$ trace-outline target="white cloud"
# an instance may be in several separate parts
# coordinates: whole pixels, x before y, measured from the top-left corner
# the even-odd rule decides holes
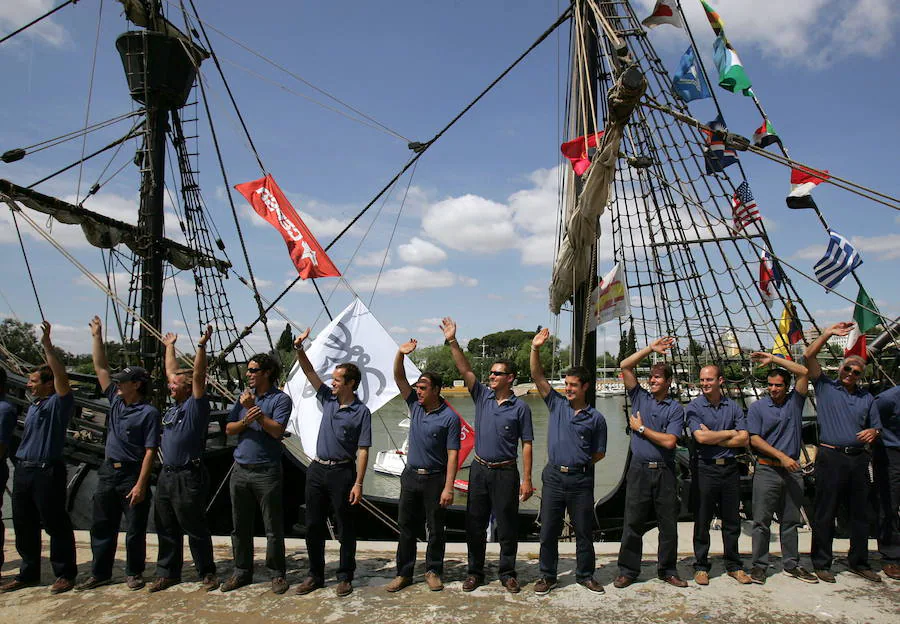
[[[55,0],[7,0],[0,3],[0,28],[6,33],[14,31],[54,8]],[[68,38],[66,30],[51,18],[46,18],[22,32],[19,36],[36,38],[47,44],[58,47],[64,44]],[[14,37],[11,42],[17,41]]]
[[[408,332],[408,329],[404,327],[400,326],[392,326],[388,329],[389,333],[404,334]]]
[[[500,250],[515,247],[517,243],[517,236],[510,219],[513,213],[508,206],[475,195],[467,194],[460,197],[446,199],[435,204],[426,209],[422,224],[424,232],[431,238],[454,250],[478,253],[490,253]]]
[[[422,289],[445,288],[459,285],[473,288],[478,283],[476,279],[458,275],[447,270],[435,271],[413,266],[405,266],[386,271],[378,278],[377,274],[366,275],[352,280],[354,289],[359,292],[369,291],[373,289],[377,279],[379,292],[392,292],[396,293]]]
[[[398,247],[398,253],[402,261],[411,265],[421,266],[438,263],[446,260],[447,254],[444,250],[432,243],[417,237],[413,237],[409,243],[403,244]]]
[[[863,256],[864,260],[867,259],[866,254],[872,254],[874,260],[881,261],[895,260],[900,257],[900,234],[888,234],[888,235],[868,237],[856,236],[851,238],[852,243],[859,251]]]
[[[366,267],[373,266],[378,267],[382,266],[382,262],[386,266],[390,264],[392,259],[390,252],[384,249],[383,249],[357,255],[353,261],[353,264],[358,267]],[[385,257],[386,252],[387,252],[387,256]]]

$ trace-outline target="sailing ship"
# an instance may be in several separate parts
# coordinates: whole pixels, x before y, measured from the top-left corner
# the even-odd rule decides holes
[[[690,373],[707,361],[720,362],[741,398],[761,388],[748,357],[750,350],[768,350],[781,335],[787,356],[807,339],[788,335],[782,325],[788,308],[805,327],[818,328],[801,295],[800,278],[772,246],[764,221],[757,219],[736,229],[733,218],[735,196],[745,175],[738,160],[728,169],[721,159],[744,154],[773,155],[724,127],[695,120],[687,103],[674,95],[672,81],[631,3],[620,0],[574,0],[528,50],[534,49],[563,25],[571,25],[566,145],[574,148],[580,172],[566,165],[550,301],[553,314],[572,312],[573,363],[596,369],[596,324],[607,322],[601,303],[611,284],[599,279],[608,264],[616,265],[627,311],[612,316],[622,336],[630,333],[638,345],[665,334],[678,340],[672,355],[684,401],[691,397]],[[68,202],[33,188],[47,179],[29,185],[0,180],[0,197],[21,221],[55,241],[35,220],[35,211],[62,223],[79,224],[89,242],[101,248],[106,274],[93,282],[112,303],[110,312],[128,361],[141,362],[162,380],[160,337],[165,284],[179,272],[190,272],[198,319],[186,326],[216,326],[210,348],[211,376],[221,411],[242,383],[241,366],[251,352],[246,342],[253,326],[261,327],[269,348],[275,349],[266,318],[280,312],[276,302],[261,295],[248,250],[232,258],[200,193],[197,139],[201,117],[207,117],[213,145],[218,145],[207,80],[197,78],[199,68],[216,68],[245,139],[266,171],[197,11],[153,1],[121,0],[128,21],[144,29],[129,31],[116,42],[135,108],[130,113],[61,138],[77,138],[130,119],[133,128],[88,156],[116,155],[123,144],[139,142],[134,161],[141,177],[141,199],[136,226],[90,211],[91,200],[109,180],[106,170],[89,190]],[[86,394],[80,397],[66,454],[74,466],[68,491],[76,525],[88,526],[92,472],[102,459],[103,403],[90,396],[91,379],[81,378]],[[286,441],[286,527],[300,520],[306,456],[295,437]],[[598,502],[595,515],[598,538],[615,539],[621,528],[625,488],[624,469],[616,487]],[[224,483],[231,460],[222,411],[210,430],[207,462],[218,483]],[[379,521],[367,523],[367,538],[392,537],[397,497],[366,495],[366,510]],[[884,330],[869,349],[877,370],[896,371],[895,324],[881,317],[878,325]],[[468,106],[428,142],[409,141],[412,157],[382,191],[343,230],[342,235],[469,110]],[[229,275],[241,283],[259,318],[240,329],[232,311],[233,291],[225,286]],[[763,253],[780,265],[778,287],[760,294],[759,259]],[[228,532],[227,488],[218,488],[209,513],[218,532]],[[165,237],[164,216],[167,200],[175,206],[182,241]],[[536,538],[536,507],[522,507],[520,529],[522,538]],[[688,452],[679,458],[685,515],[691,470]],[[464,506],[455,505],[447,519],[450,534],[464,532]],[[24,364],[6,352],[3,364],[11,368],[12,385],[23,384]],[[2,161],[13,164],[37,149],[7,150]],[[128,271],[126,293],[116,288],[116,272]],[[230,193],[226,195],[237,231],[241,223]],[[218,159],[225,188],[233,186],[220,155]],[[809,167],[790,160],[785,150],[779,164]],[[709,85],[713,83],[702,65],[697,71]],[[683,26],[696,50],[692,32],[682,15]],[[815,425],[805,428],[810,442],[815,440]],[[187,25],[178,29],[172,16],[183,17]],[[598,252],[598,242],[611,248],[611,255]],[[612,436],[610,444],[627,444],[627,439]],[[326,300],[313,282],[327,314]]]

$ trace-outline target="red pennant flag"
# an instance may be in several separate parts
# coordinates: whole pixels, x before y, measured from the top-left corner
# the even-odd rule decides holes
[[[582,136],[562,144],[561,151],[564,156],[571,161],[575,173],[580,176],[588,169],[591,163],[587,155],[588,148],[596,148],[604,132],[599,132],[586,137]]]
[[[257,213],[264,218],[281,233],[287,245],[291,259],[302,279],[322,277],[340,277],[341,275],[321,246],[300,218],[270,174],[264,178],[238,185],[234,188],[243,195]]]

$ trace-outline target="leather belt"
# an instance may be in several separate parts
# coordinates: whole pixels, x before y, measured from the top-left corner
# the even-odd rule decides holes
[[[516,463],[516,458],[494,462],[490,462],[483,459],[477,455],[474,456],[474,461],[481,465],[491,469],[494,469],[512,465]]]
[[[252,471],[262,471],[267,470],[276,465],[277,465],[277,462],[264,462],[260,463],[247,464],[239,463],[238,462],[238,466],[245,470]]]
[[[182,471],[199,469],[202,465],[200,459],[194,459],[183,465],[175,465],[165,464],[161,467],[163,471],[172,473],[177,472],[182,472]]]
[[[142,462],[126,461],[122,461],[110,459],[106,459],[107,463],[115,470],[140,468]]]
[[[441,468],[439,469],[417,468],[407,467],[407,469],[414,473],[418,475],[431,475],[441,473],[445,470]]]
[[[347,464],[354,462],[352,459],[332,460],[322,459],[316,458],[312,461],[327,466],[333,466]]]
[[[759,463],[767,466],[779,468],[782,467],[781,462],[777,460],[764,457],[757,457],[758,464]]]
[[[820,443],[820,446],[826,448],[837,451],[843,454],[851,456],[859,455],[867,451],[866,450],[865,447],[849,446],[840,446],[832,445],[825,443]]]
[[[700,458],[700,461],[708,465],[718,465],[716,466],[730,465],[736,463],[736,458],[732,457],[725,458],[720,458],[708,459]]]
[[[57,462],[49,461],[43,461],[19,460],[15,463],[17,467],[25,468],[38,469],[45,469],[52,466]]]
[[[586,465],[576,466],[552,465],[554,469],[562,473],[586,473],[590,466]]]

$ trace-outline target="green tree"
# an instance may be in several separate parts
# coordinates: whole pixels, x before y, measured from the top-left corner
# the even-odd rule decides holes
[[[453,380],[461,378],[453,361],[449,346],[445,345],[437,345],[418,349],[411,354],[410,358],[421,371],[430,371],[442,375],[444,386],[452,386]]]
[[[283,351],[290,352],[293,348],[294,337],[292,333],[290,325],[287,323],[284,330],[281,334],[277,342],[276,347],[277,351]]]
[[[36,335],[34,325],[7,317],[0,322],[0,343],[11,353],[31,364],[38,364],[43,362],[43,353]]]

